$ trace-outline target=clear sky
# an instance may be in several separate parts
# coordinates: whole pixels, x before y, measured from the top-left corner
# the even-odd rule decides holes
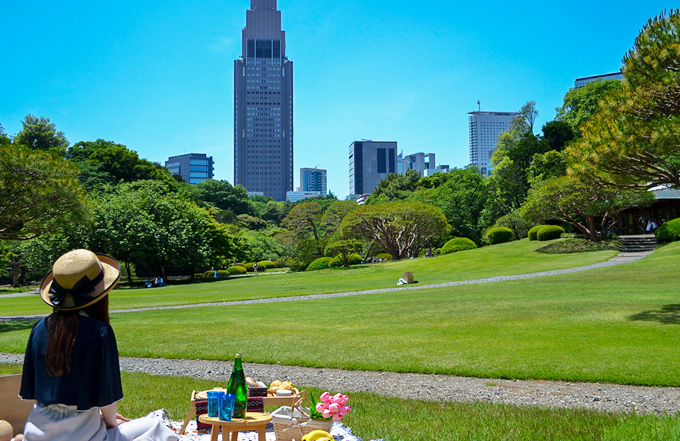
[[[278,0],[287,41],[287,55],[294,63],[294,182],[299,186],[299,167],[327,168],[329,189],[342,199],[348,194],[348,145],[359,139],[397,141],[402,153],[435,153],[437,163],[461,168],[468,164],[468,112],[477,110],[477,100],[485,111],[516,111],[529,100],[536,100],[539,116],[537,127],[552,119],[575,78],[617,71],[644,23],[670,5],[657,1],[494,1]],[[207,153],[215,158],[215,178],[233,182],[233,62],[240,54],[240,38],[250,0],[171,0],[65,1],[26,0],[3,3],[0,13],[2,20],[0,86],[0,122],[10,135],[21,130],[20,122],[28,113],[49,118],[73,143],[101,138],[125,145],[149,160],[163,163],[169,156],[187,153]]]

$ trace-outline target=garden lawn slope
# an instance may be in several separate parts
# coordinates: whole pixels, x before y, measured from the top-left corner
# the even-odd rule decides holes
[[[534,251],[546,243],[523,240],[429,258],[423,258],[357,266],[349,269],[335,269],[298,273],[289,273],[243,277],[215,282],[170,286],[160,288],[118,289],[111,292],[111,310],[155,306],[218,302],[262,298],[278,297],[364,290],[379,288],[394,287],[404,271],[412,271],[420,285],[535,272],[583,266],[607,260],[617,254],[615,250],[570,254],[542,254]],[[0,295],[0,316],[17,316],[49,313],[49,308],[35,297],[20,297],[4,298]]]

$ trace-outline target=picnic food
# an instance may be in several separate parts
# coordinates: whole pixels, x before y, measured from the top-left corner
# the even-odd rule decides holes
[[[251,377],[245,377],[245,380],[248,386],[251,387],[260,387],[257,381],[255,380]]]
[[[228,393],[236,395],[234,406],[233,415],[234,418],[245,418],[248,399],[248,387],[246,382],[241,360],[241,355],[236,353],[233,370],[227,386]]]
[[[326,441],[328,440],[333,441],[334,439],[331,434],[323,430],[314,430],[303,436],[302,441]]]
[[[294,386],[291,382],[287,381],[283,382],[279,380],[276,380],[271,383],[268,392],[275,395],[277,391],[281,389],[288,390],[294,393],[296,392],[296,390]]]

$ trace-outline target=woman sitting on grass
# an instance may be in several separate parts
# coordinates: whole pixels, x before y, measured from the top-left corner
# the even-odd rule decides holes
[[[64,254],[53,264],[53,270],[43,280],[40,289],[42,300],[53,308],[52,314],[36,323],[30,335],[25,355],[20,396],[25,399],[35,399],[36,403],[24,429],[25,440],[78,441],[178,440],[177,435],[157,419],[146,417],[131,421],[117,414],[117,402],[123,397],[116,340],[109,322],[108,295],[118,282],[120,275],[120,266],[116,260],[108,256],[96,255],[90,251],[81,249]]]

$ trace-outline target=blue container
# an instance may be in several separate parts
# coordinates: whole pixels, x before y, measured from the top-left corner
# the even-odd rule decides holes
[[[218,417],[220,413],[220,402],[221,396],[225,395],[225,392],[215,391],[207,391],[208,399],[208,417]]]
[[[219,419],[225,421],[231,421],[233,414],[236,395],[232,394],[223,394],[220,399]]]

